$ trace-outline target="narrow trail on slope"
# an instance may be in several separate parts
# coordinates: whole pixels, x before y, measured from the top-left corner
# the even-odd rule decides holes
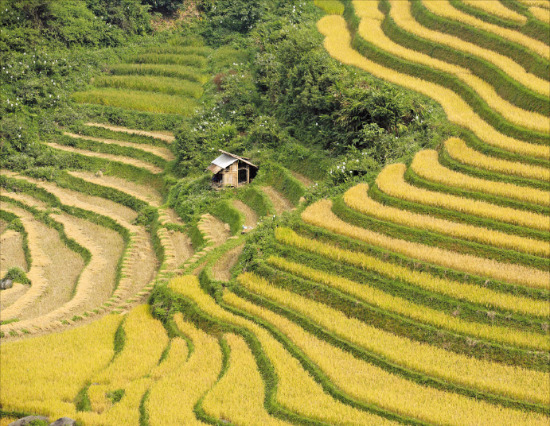
[[[100,123],[90,122],[86,122],[86,126],[99,127],[114,131],[153,137],[157,139],[163,140],[167,142],[174,142],[175,138],[173,133],[168,131],[147,131],[135,129],[128,128],[120,126],[108,125]]]
[[[256,227],[258,220],[258,215],[248,206],[241,201],[234,198],[233,203],[234,207],[242,213],[245,217],[245,221],[244,225],[248,228],[252,228]]]
[[[154,174],[159,174],[163,172],[163,169],[146,162],[136,159],[129,157],[117,155],[101,153],[86,150],[58,144],[54,143],[46,143],[45,145],[55,149],[67,152],[71,152],[83,155],[83,156],[101,158],[116,162],[122,163],[130,165],[147,170]]]
[[[81,135],[68,132],[63,132],[64,135],[69,136],[73,138],[80,139],[89,140],[106,144],[123,146],[151,153],[157,156],[162,158],[167,161],[171,161],[175,158],[172,152],[167,148],[152,145],[128,142],[111,139],[100,138],[96,137]]]
[[[262,186],[261,188],[271,201],[274,207],[276,214],[279,215],[286,211],[292,210],[295,207],[286,198],[272,187],[270,186]]]
[[[215,279],[221,281],[228,282],[231,278],[231,268],[236,264],[241,253],[244,247],[244,243],[228,251],[222,255],[212,268],[212,272]]]

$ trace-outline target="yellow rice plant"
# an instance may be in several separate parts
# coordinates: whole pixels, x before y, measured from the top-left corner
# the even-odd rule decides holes
[[[392,374],[378,367],[358,359],[351,354],[326,342],[307,332],[289,319],[251,304],[238,306],[248,312],[270,323],[289,338],[312,361],[324,372],[334,385],[353,398],[372,404],[387,410],[434,424],[448,424],[521,425],[547,424],[548,418],[544,415],[509,409],[463,396],[414,383],[396,374]],[[412,353],[413,357],[419,356]]]
[[[299,361],[295,358],[266,330],[253,322],[233,314],[223,309],[208,295],[201,290],[197,278],[193,276],[175,278],[169,285],[172,289],[195,301],[201,309],[214,317],[226,322],[246,328],[256,336],[260,342],[263,350],[273,364],[277,377],[277,385],[276,400],[282,405],[295,412],[308,417],[315,418],[330,424],[395,424],[388,420],[354,408],[338,401],[329,396],[317,382],[304,370]],[[232,293],[224,292],[224,301],[236,307],[238,301],[246,306],[248,302],[242,300]],[[150,397],[150,402],[153,395],[154,388]],[[187,331],[186,334],[195,340]],[[152,425],[161,423],[151,423]]]
[[[533,6],[538,7],[549,8],[550,10],[550,1],[548,0],[517,0],[520,2],[528,6]]]
[[[151,388],[147,404],[150,425],[181,425],[204,424],[196,419],[193,408],[205,392],[209,390],[215,383],[222,367],[222,353],[217,339],[198,329],[193,325],[183,320],[182,315],[178,313],[174,318],[179,330],[193,341],[194,350],[187,361],[183,355],[184,351],[182,347],[177,351],[182,355],[177,355],[179,362],[174,362],[174,367],[165,372]]]
[[[160,113],[186,115],[192,113],[196,105],[196,101],[191,98],[184,98],[180,96],[160,93],[104,88],[106,89],[95,89],[83,92],[75,92],[71,96],[76,102],[83,103],[104,105],[155,113]]]
[[[492,86],[480,78],[474,75],[467,69],[433,58],[428,55],[409,49],[394,42],[386,36],[381,27],[381,19],[367,17],[377,13],[369,11],[377,3],[360,1],[355,1],[354,5],[359,16],[366,16],[361,19],[358,32],[363,38],[381,49],[401,58],[452,74],[475,90],[480,97],[493,109],[509,121],[521,126],[535,130],[546,132],[550,132],[550,123],[546,116],[522,109],[501,98]]]
[[[352,238],[402,254],[413,259],[417,259],[461,271],[518,284],[536,288],[550,288],[550,272],[531,268],[520,265],[504,263],[490,259],[483,258],[439,248],[432,245],[426,245],[390,237],[367,229],[352,225],[342,220],[332,212],[332,202],[328,200],[321,200],[305,208],[302,214],[302,219],[306,222],[342,235]]]
[[[377,177],[376,182],[379,188],[390,196],[418,203],[434,206],[517,225],[545,231],[550,231],[550,222],[545,215],[496,205],[491,203],[438,192],[425,189],[408,184],[404,178],[406,167],[403,163],[387,165]]]
[[[475,303],[520,313],[545,317],[550,316],[550,307],[547,302],[534,300],[514,295],[494,291],[487,288],[437,277],[425,272],[413,270],[402,266],[381,260],[363,253],[342,249],[334,245],[325,243],[298,235],[289,228],[276,228],[275,233],[276,239],[281,242],[337,261],[343,262],[363,269],[369,270],[394,280],[400,280],[430,291],[444,294],[451,297]]]
[[[344,11],[344,6],[342,2],[338,0],[314,0],[314,4],[318,7],[324,10],[327,14],[331,14],[342,15]]]
[[[3,410],[10,411],[39,413],[55,419],[64,416],[75,417],[76,413],[74,401],[78,393],[86,384],[88,380],[108,365],[114,354],[113,346],[114,334],[121,321],[122,316],[108,315],[99,320],[87,325],[55,334],[50,334],[20,341],[3,343],[0,352],[1,373],[0,378],[0,403]]]
[[[93,378],[88,392],[93,410],[100,414],[110,408],[111,403],[106,396],[107,392],[126,388],[129,383],[139,379],[148,374],[157,363],[168,342],[166,332],[160,321],[153,319],[150,313],[148,305],[140,305],[130,312],[123,325],[125,332],[125,344],[122,351],[106,369]]]
[[[344,339],[382,356],[389,361],[424,374],[475,389],[494,393],[523,400],[545,404],[550,403],[550,382],[546,373],[481,360],[435,347],[429,344],[417,342],[374,327],[327,306],[274,286],[266,280],[252,273],[245,273],[238,277],[239,283],[254,293],[259,294],[307,317],[323,328]],[[340,277],[328,276],[329,283]],[[541,335],[536,335],[539,341],[548,339]],[[513,334],[513,332],[502,327],[504,333]],[[471,324],[479,327],[492,328],[479,324]],[[416,309],[422,310],[426,308],[416,306]],[[315,275],[319,272],[313,270],[311,274]],[[294,269],[299,265],[289,265]],[[362,285],[355,283],[358,288]]]
[[[220,380],[207,394],[203,402],[203,407],[206,413],[218,419],[228,420],[235,424],[276,425],[285,425],[289,423],[271,416],[264,407],[264,383],[258,369],[253,355],[243,338],[234,334],[224,335],[230,347],[229,369]]]
[[[546,24],[550,24],[550,9],[541,7],[530,7],[529,10],[534,17],[539,20],[546,23]]]
[[[446,185],[457,187],[518,200],[550,207],[550,195],[547,191],[543,191],[535,188],[523,187],[508,183],[492,181],[474,177],[447,168],[440,164],[438,160],[438,153],[433,150],[422,150],[416,154],[410,167],[418,175],[426,179]]]
[[[479,9],[485,12],[496,16],[505,19],[522,23],[526,23],[527,19],[525,16],[518,13],[506,7],[498,1],[490,0],[462,0],[469,5]]]
[[[463,23],[470,26],[495,34],[502,38],[521,45],[534,52],[546,59],[550,59],[550,49],[545,43],[527,36],[520,32],[507,28],[502,27],[482,20],[452,7],[448,0],[423,0],[424,6],[433,13],[440,16]]]
[[[511,59],[495,52],[465,41],[460,38],[426,28],[419,24],[413,17],[410,10],[410,5],[409,1],[391,0],[391,9],[390,14],[396,24],[404,30],[418,36],[450,47],[456,50],[462,51],[483,58],[502,70],[505,73],[526,87],[550,97],[550,89],[547,81],[527,72],[522,66]]]
[[[416,228],[428,230],[481,243],[537,255],[550,256],[550,246],[547,242],[526,238],[489,229],[438,218],[384,205],[370,198],[367,192],[368,184],[359,184],[348,190],[344,195],[344,201],[350,207],[363,213],[385,220]]]
[[[550,181],[550,169],[542,167],[530,165],[523,163],[510,161],[488,156],[481,153],[471,148],[463,141],[457,138],[450,138],[445,143],[445,147],[449,155],[455,160],[468,165],[500,173],[509,174],[518,176],[528,178],[546,181]]]
[[[326,36],[324,45],[331,56],[344,63],[363,69],[377,77],[419,92],[436,100],[443,108],[449,120],[472,131],[485,142],[503,149],[521,154],[544,158],[550,156],[550,146],[532,144],[511,138],[500,133],[480,118],[462,98],[452,91],[439,85],[401,73],[371,61],[361,55],[350,47],[351,38],[344,19],[336,14],[323,17],[317,24],[319,31]]]
[[[77,418],[86,424],[92,425],[119,424],[139,424],[140,416],[140,405],[145,394],[155,382],[167,375],[178,369],[182,363],[186,360],[188,353],[187,344],[182,338],[174,338],[171,343],[170,349],[166,358],[162,363],[153,367],[149,374],[131,382],[124,389],[125,393],[122,399],[108,410],[100,414],[93,412],[80,412]]]

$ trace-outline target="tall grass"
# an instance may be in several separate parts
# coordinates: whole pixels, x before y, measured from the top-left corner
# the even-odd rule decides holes
[[[187,55],[191,55],[207,57],[212,51],[212,49],[206,46],[188,46],[180,45],[165,44],[161,45],[153,46],[148,46],[142,50],[142,54],[170,54]]]
[[[149,75],[178,78],[179,79],[192,81],[203,84],[208,80],[208,77],[198,72],[195,68],[177,65],[163,64],[123,64],[114,64],[109,66],[109,71],[115,75]]]
[[[129,110],[134,110],[155,113],[186,115],[192,114],[196,106],[196,101],[190,98],[185,99],[180,96],[125,90],[121,90],[109,88],[104,89],[95,89],[84,92],[76,92],[72,94],[72,98],[77,102],[85,104],[96,104],[108,106],[118,107]]]
[[[176,78],[155,76],[125,76],[101,76],[94,79],[93,84],[97,87],[103,87],[144,91],[174,95],[186,97],[201,98],[203,91],[202,86],[198,83],[182,80]]]

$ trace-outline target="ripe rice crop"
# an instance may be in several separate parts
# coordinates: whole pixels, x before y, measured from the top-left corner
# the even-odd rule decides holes
[[[452,186],[514,199],[545,206],[550,206],[550,196],[547,192],[533,188],[521,187],[513,184],[486,180],[470,176],[447,168],[441,165],[438,160],[438,153],[433,150],[422,150],[416,154],[410,167],[418,175],[428,180],[440,183],[444,185]]]
[[[327,306],[274,286],[266,280],[252,273],[245,273],[238,277],[239,283],[251,291],[299,313],[316,323],[323,328],[346,340],[382,356],[387,360],[401,366],[421,372],[427,375],[483,391],[491,392],[514,398],[545,404],[550,402],[550,383],[547,379],[547,374],[480,360],[438,348],[431,345],[414,341],[374,327]],[[546,336],[527,333],[517,333],[518,341],[522,339],[528,344],[529,335],[535,337],[545,347]],[[501,334],[513,340],[514,331],[500,326]],[[479,324],[472,324],[472,328],[479,327],[489,329],[492,327]],[[329,283],[340,277],[329,276]],[[421,310],[426,307],[414,307]],[[361,287],[360,283],[355,286]]]
[[[176,367],[162,375],[159,379],[151,388],[147,404],[147,409],[149,416],[149,422],[151,426],[162,425],[185,425],[198,423],[194,411],[194,406],[201,397],[216,381],[222,367],[222,355],[218,341],[215,337],[209,335],[182,319],[181,314],[177,314],[174,319],[179,330],[193,342],[193,351],[188,359],[181,357]]]
[[[550,1],[546,0],[517,0],[520,2],[528,6],[533,6],[546,8],[550,8]]]
[[[358,31],[365,40],[391,54],[405,59],[412,62],[419,63],[444,72],[454,75],[475,90],[480,97],[494,110],[500,114],[507,120],[518,125],[535,130],[546,132],[550,131],[550,124],[546,116],[519,108],[500,97],[492,86],[480,78],[474,75],[467,69],[433,58],[428,55],[409,49],[394,42],[386,36],[381,26],[381,19],[368,17],[377,14],[370,10],[377,3],[369,2],[355,2],[357,15],[364,16],[361,20]]]
[[[279,403],[297,413],[322,420],[331,424],[337,423],[352,424],[394,424],[383,418],[347,405],[330,397],[302,366],[267,330],[252,322],[225,310],[208,295],[201,290],[196,276],[183,276],[172,280],[169,285],[173,290],[191,299],[199,305],[200,309],[216,318],[228,323],[244,327],[252,332],[260,342],[263,350],[273,364],[277,377],[277,387],[276,398]],[[253,306],[257,309],[263,309],[257,307],[229,292],[224,292],[224,301],[234,306]]]
[[[171,95],[179,95],[185,97],[199,98],[203,94],[203,89],[201,85],[197,83],[187,81],[169,77],[162,77],[156,76],[152,77],[142,76],[101,76],[94,79],[94,85],[97,87],[108,87],[113,88],[146,91],[159,93],[163,93]]]
[[[416,243],[394,238],[349,224],[341,220],[331,211],[332,201],[324,199],[309,206],[302,212],[302,218],[305,222],[331,231],[352,238],[402,254],[411,258],[421,260],[453,269],[487,277],[536,288],[550,288],[550,272],[530,268],[519,265],[504,263],[493,260],[455,252],[428,245]]]
[[[497,1],[491,0],[462,0],[469,5],[477,8],[483,11],[501,18],[506,19],[524,24],[528,20],[525,16],[518,13],[506,7],[501,3]]]
[[[547,217],[541,214],[500,206],[486,202],[428,190],[411,185],[406,182],[404,178],[406,167],[404,164],[393,164],[386,167],[381,171],[376,180],[377,186],[384,192],[390,196],[418,203],[440,207],[482,217],[526,227],[546,231],[550,231],[550,224]]]
[[[444,424],[482,424],[487,425],[518,424],[547,424],[547,416],[509,409],[456,394],[417,384],[406,379],[397,374],[389,373],[381,368],[356,358],[350,353],[333,346],[301,328],[293,322],[282,316],[249,304],[246,310],[252,314],[268,322],[285,335],[321,370],[325,373],[333,384],[351,397],[404,416],[412,417],[429,423]]]
[[[192,81],[203,84],[207,81],[208,77],[197,72],[198,71],[194,68],[177,65],[163,64],[114,64],[109,66],[109,73],[116,75],[151,75],[169,77]]]
[[[345,7],[342,2],[338,0],[314,0],[314,4],[318,7],[322,9],[328,14],[343,15]]]
[[[534,17],[539,20],[547,24],[547,26],[550,22],[550,9],[541,7],[530,7],[529,10]]]
[[[264,384],[261,376],[257,368],[256,361],[243,338],[232,334],[224,335],[231,349],[228,370],[220,380],[207,394],[203,404],[205,412],[217,419],[227,419],[236,424],[279,425],[289,424],[270,415],[264,408]]]
[[[142,305],[133,309],[128,315],[123,325],[126,337],[123,350],[106,369],[101,372],[92,379],[93,384],[88,391],[93,411],[101,413],[109,408],[110,403],[105,396],[107,392],[125,388],[129,383],[142,377],[150,371],[157,363],[168,341],[165,329],[159,321],[152,318],[148,305]]]
[[[419,92],[436,100],[443,108],[449,120],[472,131],[485,142],[491,145],[520,154],[544,158],[550,157],[550,146],[536,145],[520,141],[502,134],[497,131],[478,116],[465,101],[452,91],[439,85],[422,80],[396,71],[380,65],[367,59],[351,48],[350,43],[351,39],[344,19],[339,16],[331,15],[323,17],[317,24],[320,32],[326,36],[324,44],[330,55],[344,63],[356,66],[380,78],[395,84],[400,85]]]
[[[72,94],[72,98],[77,102],[82,103],[105,105],[156,113],[187,115],[194,110],[196,103],[193,99],[183,99],[179,96],[126,90],[120,90],[107,88],[105,89],[95,89],[84,92],[76,92]]]
[[[367,195],[368,184],[359,184],[346,192],[344,196],[345,203],[350,207],[361,212],[378,218],[411,227],[433,231],[448,235],[498,247],[515,250],[541,256],[550,256],[550,246],[547,242],[535,240],[475,226],[438,218],[432,216],[420,214],[385,205],[375,201]]]
[[[74,401],[80,389],[84,387],[89,378],[107,366],[114,354],[113,347],[114,334],[122,318],[121,316],[108,315],[90,324],[60,333],[46,335],[20,341],[3,343],[0,353],[0,362],[3,370],[0,376],[0,401],[3,410],[11,411],[39,413],[55,418],[66,416],[74,417],[76,413]]]
[[[196,55],[188,55],[166,54],[146,53],[144,54],[140,54],[126,58],[130,62],[141,64],[168,64],[189,66],[199,68],[204,68],[207,63],[206,59],[202,56]]]
[[[428,10],[437,15],[453,20],[461,22],[465,24],[494,34],[512,42],[519,44],[536,53],[547,60],[550,59],[550,50],[545,43],[529,37],[517,31],[489,23],[455,9],[447,0],[429,1],[424,0],[423,3]]]
[[[428,273],[409,269],[392,263],[386,262],[363,253],[346,250],[333,245],[324,243],[301,236],[289,229],[280,227],[275,230],[275,236],[278,241],[298,248],[324,256],[330,259],[342,262],[365,269],[396,280],[401,280],[425,289],[447,295],[461,300],[465,300],[475,303],[535,316],[548,317],[550,313],[550,307],[546,301],[537,301],[509,294],[499,293],[483,287],[436,277]]]
[[[457,138],[450,138],[445,143],[445,148],[448,154],[455,160],[468,165],[496,172],[545,181],[550,181],[550,169],[518,162],[510,161],[488,156],[477,151],[471,148],[463,141]]]
[[[537,77],[532,74],[527,72],[521,65],[509,58],[492,51],[462,40],[457,37],[436,31],[431,30],[421,25],[412,17],[410,9],[410,1],[395,1],[391,0],[391,9],[390,14],[397,25],[406,31],[418,36],[439,44],[443,44],[459,51],[463,51],[481,58],[488,61],[500,69],[518,82],[534,91],[542,94],[546,96],[550,96],[550,88],[547,81]]]

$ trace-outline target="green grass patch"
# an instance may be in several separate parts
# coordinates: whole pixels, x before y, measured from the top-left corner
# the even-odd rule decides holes
[[[104,76],[96,77],[93,82],[94,86],[133,90],[146,91],[186,97],[191,97],[197,99],[201,97],[203,92],[202,84],[171,77],[155,76],[144,76],[122,75],[115,76]]]
[[[231,231],[232,235],[235,235],[239,233],[243,230],[243,225],[245,221],[244,215],[237,209],[233,206],[230,200],[221,200],[213,205],[210,210],[210,213],[219,219],[223,222],[229,224]]]
[[[343,15],[345,7],[341,1],[335,0],[315,0],[314,3],[315,5],[323,10],[330,15]]]
[[[131,75],[154,76],[170,77],[204,84],[208,81],[208,77],[198,72],[196,68],[178,65],[164,64],[126,64],[114,64],[109,66],[110,73],[116,75]]]
[[[268,196],[261,190],[256,186],[252,185],[248,185],[238,191],[237,196],[241,201],[247,205],[260,217],[262,217],[270,214],[274,214],[275,211],[272,203]]]
[[[146,53],[144,54],[140,54],[128,57],[126,62],[132,62],[142,64],[168,64],[189,66],[199,68],[204,68],[208,62],[203,56],[197,55],[188,55],[168,54]]]
[[[109,88],[103,89],[95,89],[83,92],[76,92],[71,95],[73,100],[79,103],[90,104],[95,104],[118,107],[125,109],[131,109],[153,113],[174,114],[185,116],[190,115],[194,110],[197,102],[190,98],[183,98],[179,96],[157,93],[126,90],[121,90]]]

